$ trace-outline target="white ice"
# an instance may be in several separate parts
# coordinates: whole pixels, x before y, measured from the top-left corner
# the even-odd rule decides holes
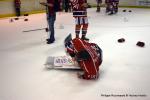
[[[88,80],[84,80],[77,78],[76,71],[52,70],[47,70],[44,65],[48,56],[59,56],[66,55],[64,50],[63,43],[64,38],[70,33],[72,33],[73,37],[75,36],[74,31],[74,20],[71,13],[57,13],[57,20],[55,24],[56,38],[56,42],[52,44],[46,44],[46,39],[48,38],[48,34],[44,30],[29,32],[24,32],[22,31],[33,29],[43,28],[47,27],[46,19],[46,15],[44,13],[40,14],[34,14],[27,17],[30,21],[24,21],[24,16],[22,19],[10,21],[11,18],[4,19],[0,19],[0,100],[150,100],[150,77],[149,79],[150,71],[150,9],[138,9],[120,8],[119,13],[115,15],[109,16],[105,14],[105,9],[102,9],[101,13],[96,13],[96,9],[92,8],[93,9],[88,9],[89,27],[87,37],[90,38],[90,42],[94,42],[98,44],[103,50],[103,62],[100,68],[100,76],[98,80],[94,81]],[[145,47],[143,48],[136,46],[136,43],[139,41],[145,42]],[[115,97],[110,94],[117,95],[137,95],[137,96]],[[126,41],[123,43],[119,43],[116,41],[120,38],[125,38]],[[127,12],[122,12],[123,9],[127,9]],[[103,95],[111,95],[110,97],[102,96]],[[128,10],[132,10],[132,12],[128,12]],[[139,96],[140,95],[146,95],[144,96]]]

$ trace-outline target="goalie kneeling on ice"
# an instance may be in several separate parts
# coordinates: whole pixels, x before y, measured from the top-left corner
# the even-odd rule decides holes
[[[97,79],[99,76],[99,66],[101,65],[102,61],[102,51],[100,47],[96,44],[94,43],[90,43],[79,38],[76,38],[67,42],[66,43],[65,45],[67,53],[74,59],[76,60],[74,61],[77,61],[82,70],[83,70],[84,74],[80,74],[79,77],[85,79]]]

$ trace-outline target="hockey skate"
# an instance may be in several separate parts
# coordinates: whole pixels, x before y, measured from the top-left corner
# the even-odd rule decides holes
[[[115,13],[111,12],[107,15],[113,15]]]
[[[84,36],[82,36],[81,39],[87,41],[89,41],[89,39]]]
[[[55,38],[54,40],[47,39],[47,44],[51,44],[55,42]]]
[[[100,12],[100,7],[97,7],[97,8],[96,12]]]

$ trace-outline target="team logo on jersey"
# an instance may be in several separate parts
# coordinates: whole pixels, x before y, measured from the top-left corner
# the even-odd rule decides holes
[[[72,4],[73,9],[78,9],[79,7],[79,5],[78,0],[70,0]]]

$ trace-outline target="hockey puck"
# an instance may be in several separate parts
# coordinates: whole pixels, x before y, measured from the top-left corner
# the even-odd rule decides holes
[[[136,45],[140,47],[144,47],[145,45],[145,43],[140,41],[138,41]]]
[[[24,21],[28,21],[28,19],[24,19]]]
[[[123,38],[121,38],[117,40],[119,41],[117,42],[121,43],[125,42],[125,39]]]
[[[128,12],[132,12],[130,9]]]
[[[19,20],[19,18],[14,18],[15,20]]]
[[[45,28],[45,31],[48,32],[50,30],[47,28]]]
[[[126,12],[126,9],[124,9],[123,12]]]
[[[24,16],[28,16],[30,14],[24,14]]]

